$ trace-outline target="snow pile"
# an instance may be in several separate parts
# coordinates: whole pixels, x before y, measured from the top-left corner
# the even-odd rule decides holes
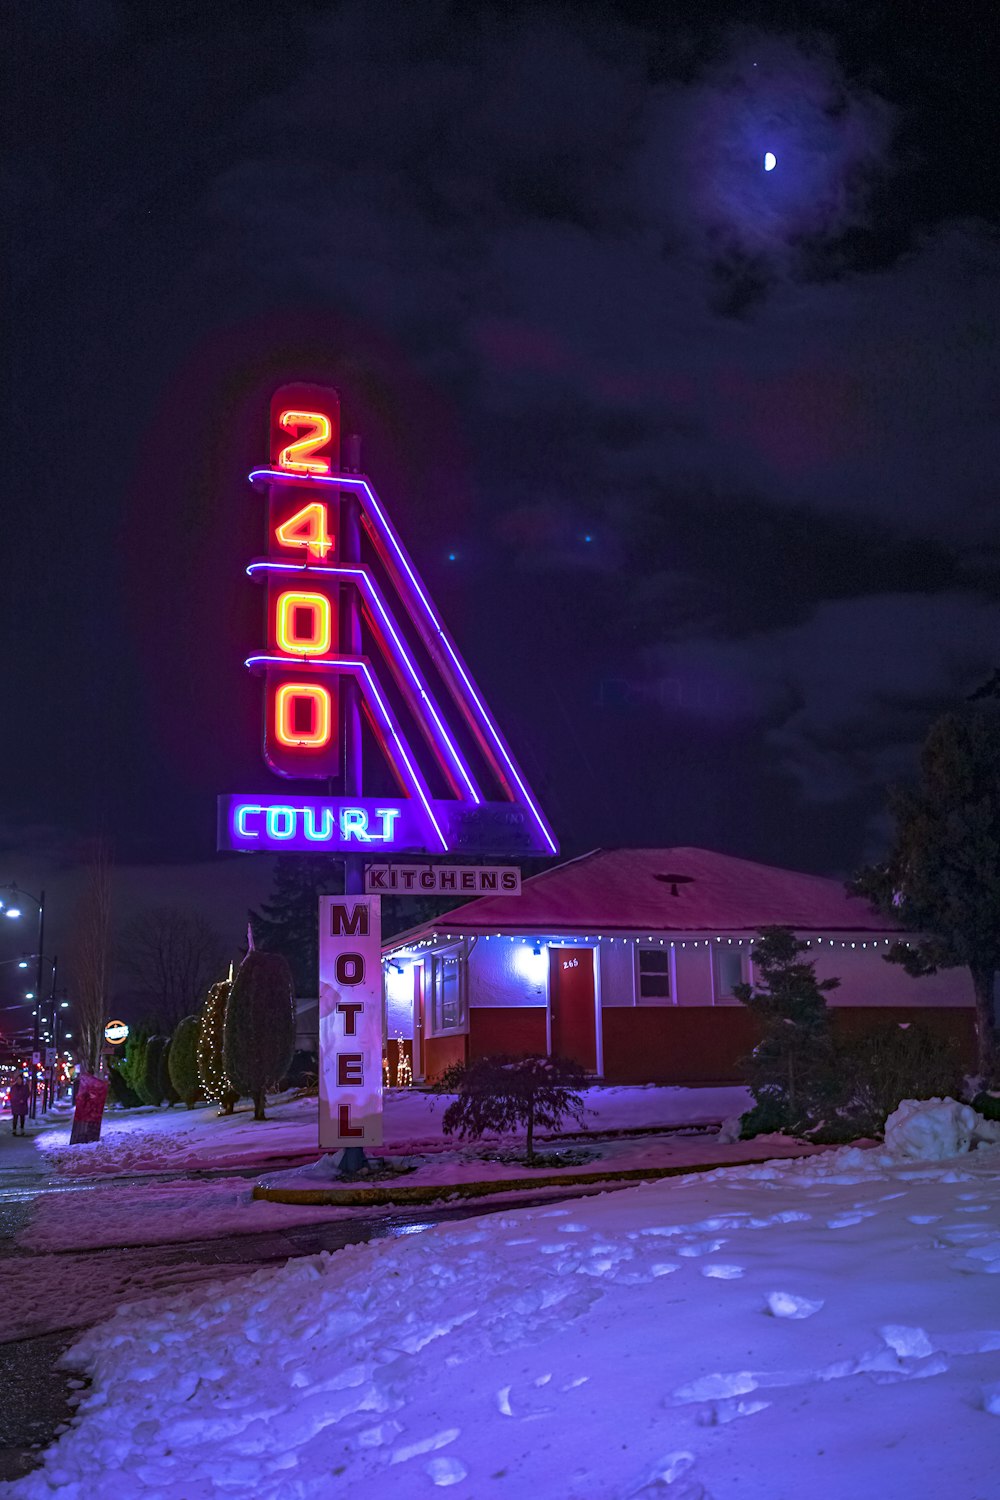
[[[1000,1143],[1000,1122],[987,1120],[972,1108],[949,1097],[926,1100],[904,1100],[886,1122],[885,1145],[890,1156],[895,1160],[940,1161],[968,1152],[972,1147]]]
[[[855,1150],[656,1184],[587,1200],[472,1219],[316,1257],[120,1312],[79,1341],[66,1362],[92,1377],[75,1425],[46,1455],[44,1469],[0,1491],[11,1500],[103,1500],[110,1482],[128,1500],[212,1500],[222,1494],[266,1500],[325,1500],[337,1494],[418,1500],[446,1487],[460,1500],[496,1495],[541,1500],[764,1500],[801,1495],[927,1500],[994,1495],[1000,1406],[1000,1161],[988,1150],[947,1163],[889,1163],[887,1153]]]

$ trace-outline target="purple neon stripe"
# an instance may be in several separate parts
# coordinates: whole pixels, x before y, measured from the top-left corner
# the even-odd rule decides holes
[[[379,522],[384,538],[390,542],[422,605],[478,711],[481,720],[520,791],[552,853],[558,852],[558,847],[539,808],[535,803],[494,720],[480,697],[471,677],[460,658],[410,562],[400,540],[371,487],[366,480],[349,477],[312,476],[306,479],[267,469],[251,471],[250,481],[311,483],[322,486],[329,485],[358,490],[365,494]]]
[[[460,675],[498,751],[520,791],[552,853],[558,853],[558,847],[518,768],[497,726],[448,635],[407,556],[402,544],[370,485],[362,481],[365,492],[380,522],[386,538],[391,542],[443,645]]]
[[[411,763],[401,736],[397,730],[389,710],[378,690],[373,672],[367,663],[362,663],[360,669],[368,682],[370,690],[382,713],[386,727],[393,738],[415,785],[428,817],[438,837],[443,851],[447,851],[449,846],[436,820],[421,779],[414,765]]]
[[[419,697],[423,699],[437,729],[439,740],[453,766],[464,783],[474,804],[481,805],[482,798],[469,769],[451,738],[424,681],[399,634],[390,613],[373,580],[365,569],[338,565],[286,563],[261,560],[248,565],[246,572],[251,577],[258,571],[279,571],[330,575],[356,579],[366,595],[379,612],[396,648],[398,656],[408,673]]]
[[[313,671],[327,669],[341,671],[345,670],[364,676],[381,711],[384,725],[394,742],[403,765],[412,791],[416,793],[444,851],[448,850],[449,846],[436,820],[422,779],[409,758],[402,738],[395,725],[390,712],[379,693],[369,665],[364,659],[351,657],[329,657],[321,659],[307,660],[267,654],[256,654],[244,660],[247,668],[260,665],[277,665],[287,668],[301,667]]]

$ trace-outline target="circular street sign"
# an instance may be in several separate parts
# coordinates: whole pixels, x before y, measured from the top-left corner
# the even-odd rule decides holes
[[[106,1026],[104,1030],[104,1037],[109,1044],[116,1045],[123,1043],[129,1035],[129,1027],[124,1021],[112,1020]]]

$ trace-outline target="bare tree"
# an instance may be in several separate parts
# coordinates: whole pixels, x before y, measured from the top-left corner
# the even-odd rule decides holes
[[[111,960],[112,858],[108,842],[103,837],[94,841],[90,851],[84,888],[76,908],[71,945],[71,965],[74,983],[77,1053],[86,1071],[96,1074],[101,1058],[104,1028],[108,1017],[108,994]]]
[[[121,936],[122,966],[148,1001],[158,1024],[172,1032],[183,1017],[200,1009],[210,984],[218,980],[225,970],[225,950],[223,941],[211,924],[196,912],[170,907],[157,907],[142,911],[128,925]]]

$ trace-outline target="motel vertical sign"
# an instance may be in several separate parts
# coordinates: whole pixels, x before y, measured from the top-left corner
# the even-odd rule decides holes
[[[319,903],[320,1147],[331,1151],[347,1147],[374,1147],[382,1144],[382,1053],[383,1049],[380,898],[324,895]]]

